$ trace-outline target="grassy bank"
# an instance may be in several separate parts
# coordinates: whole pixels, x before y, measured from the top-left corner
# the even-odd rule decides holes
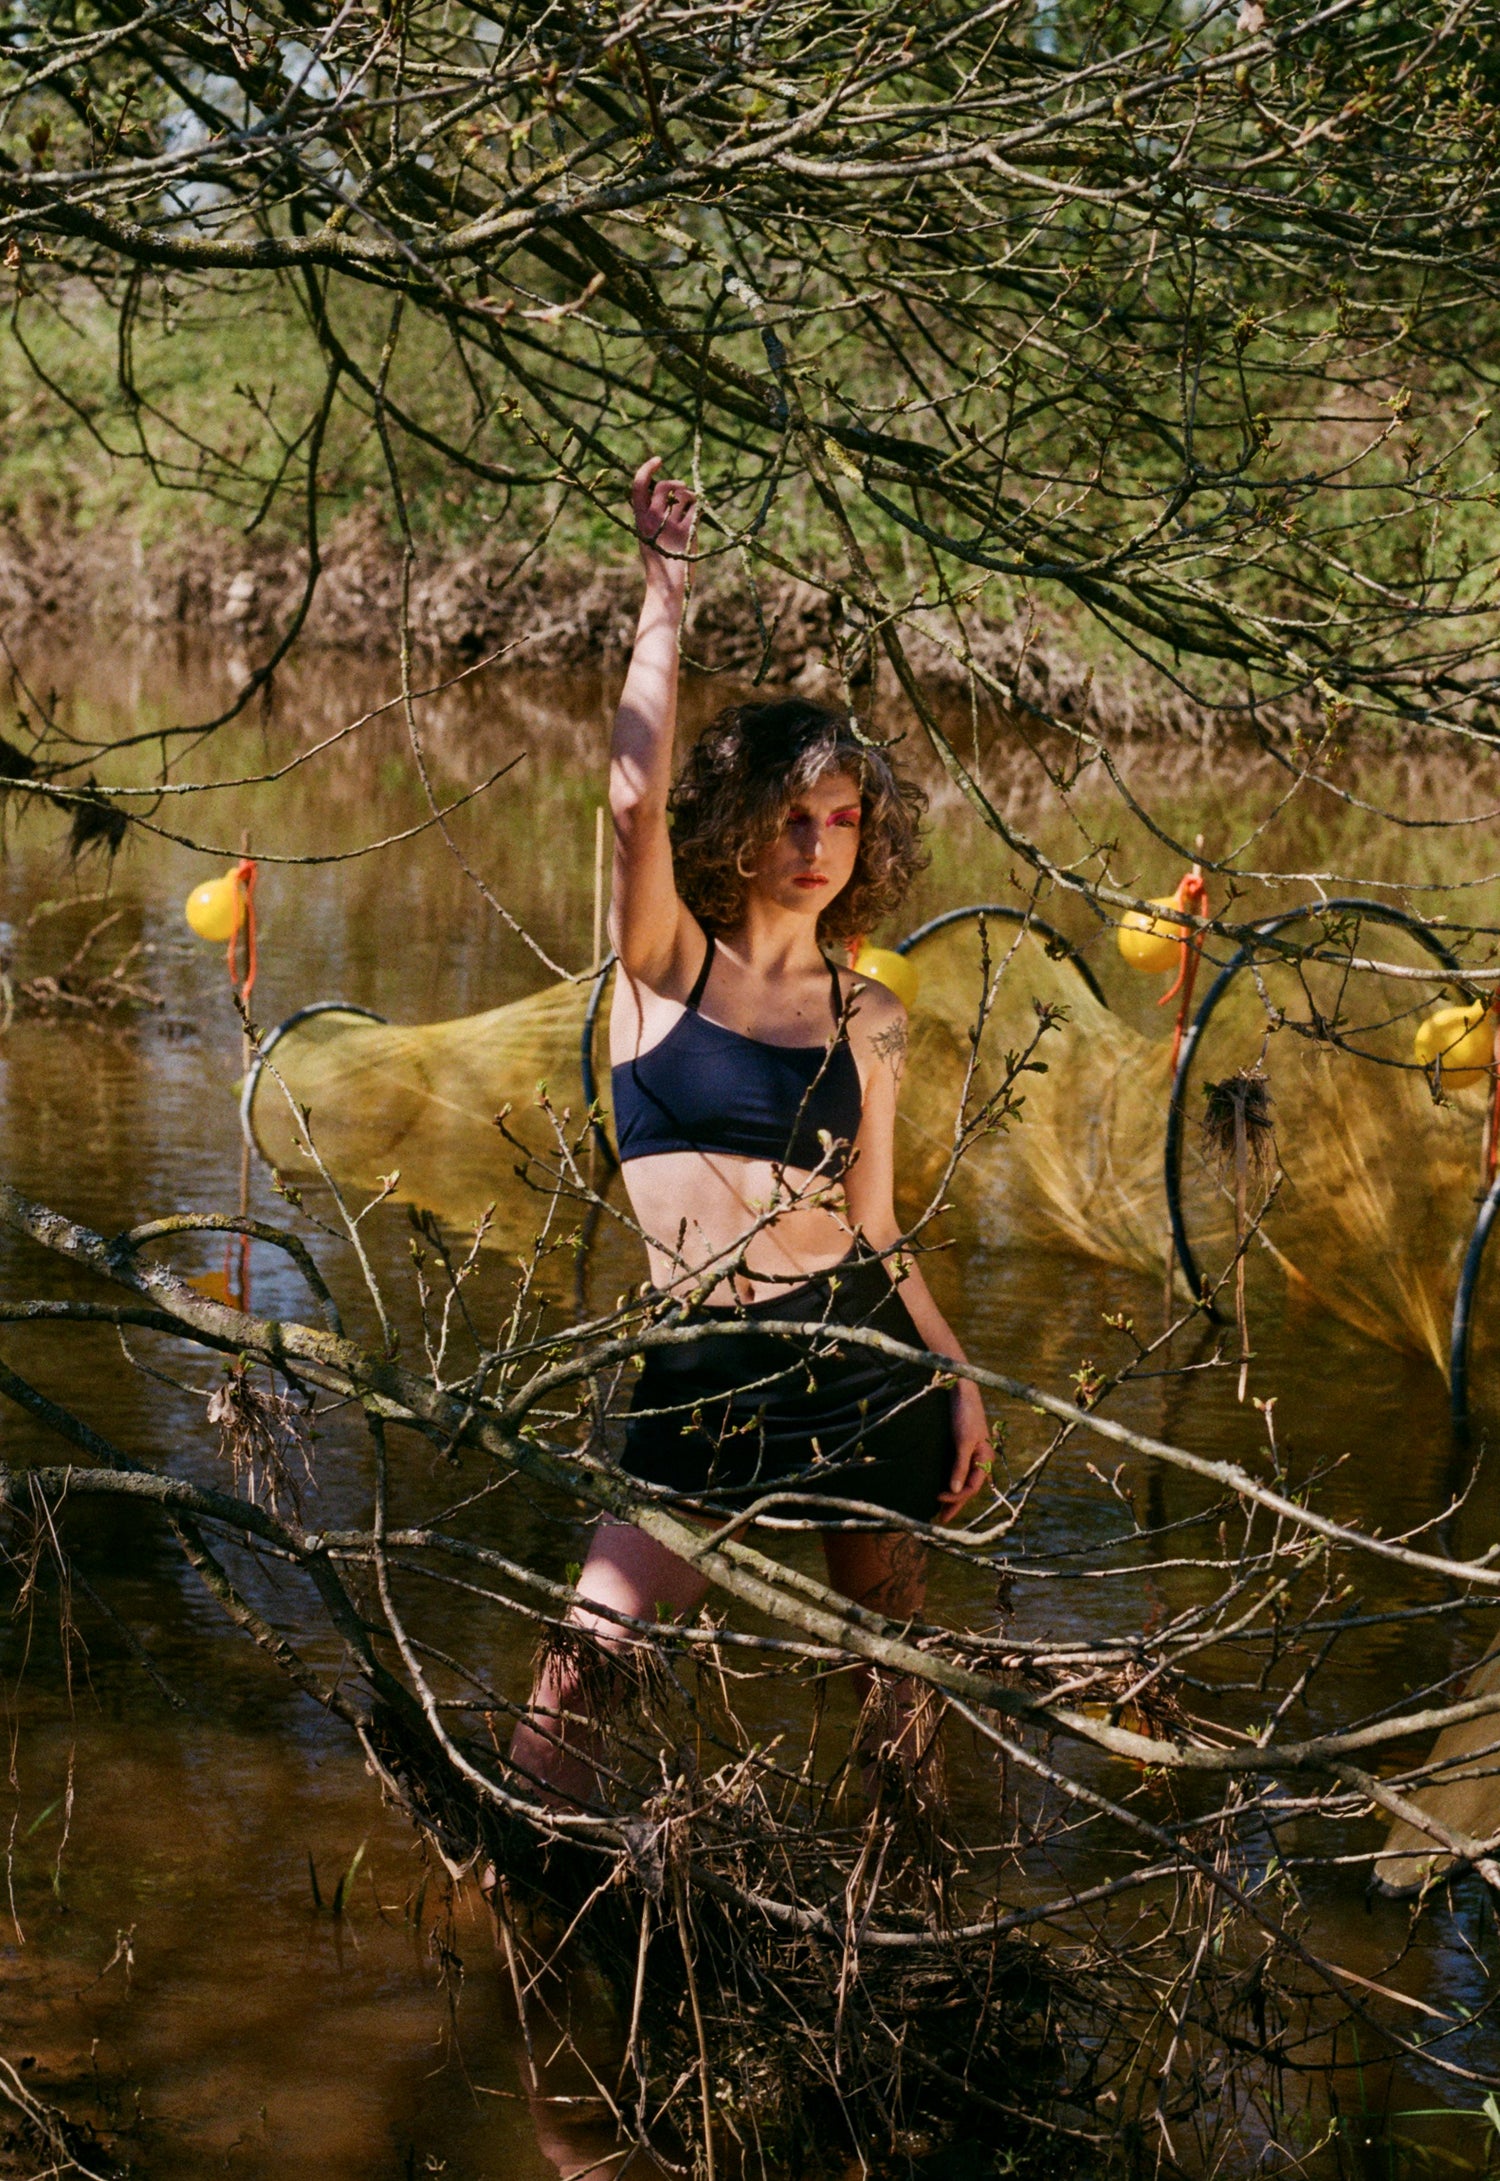
[[[6,443],[0,463],[0,611],[12,633],[45,624],[204,630],[253,659],[266,653],[299,610],[309,572],[307,448],[324,390],[324,361],[292,287],[266,279],[231,298],[190,297],[121,313],[116,297],[30,298],[0,348]],[[391,428],[388,460],[370,403],[346,378],[328,413],[316,464],[317,540],[322,569],[303,632],[309,644],[392,651],[399,645],[404,556],[392,461],[413,545],[409,618],[415,645],[428,654],[470,656],[510,647],[516,663],[543,668],[612,667],[629,647],[640,583],[632,540],[622,520],[625,476],[646,448],[621,445],[619,475],[592,474],[567,488],[519,410],[480,414],[460,360],[432,323],[409,324],[387,384],[396,411],[410,405],[512,484],[463,473],[412,434]],[[690,658],[713,674],[825,692],[837,689],[848,556],[804,477],[782,483],[752,558],[722,545],[708,526],[685,638]],[[995,577],[968,598],[964,616],[973,658],[1006,685],[1010,703],[1126,734],[1202,730],[1205,716],[1063,594],[1044,598]],[[894,597],[937,599],[935,582],[897,526],[861,511],[861,535]],[[907,635],[925,680],[958,696],[967,684],[951,611],[912,618]],[[378,378],[385,328],[373,309],[337,330],[362,370]],[[666,449],[672,462],[691,468],[692,448]]]

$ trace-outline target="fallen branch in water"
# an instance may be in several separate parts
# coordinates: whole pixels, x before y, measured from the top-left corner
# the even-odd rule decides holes
[[[1220,1594],[1127,1641],[1041,1649],[930,1620],[898,1624],[746,1541],[741,1532],[758,1518],[891,1525],[883,1509],[778,1492],[714,1525],[627,1476],[554,1408],[559,1397],[693,1331],[634,1306],[578,1328],[516,1333],[511,1349],[482,1354],[451,1384],[349,1338],[328,1282],[298,1237],[265,1223],[180,1215],[106,1238],[0,1184],[0,1226],[128,1292],[130,1303],[8,1302],[0,1317],[40,1328],[104,1323],[177,1340],[364,1419],[377,1491],[374,1521],[313,1525],[255,1469],[226,1470],[232,1488],[144,1464],[1,1362],[0,1392],[78,1450],[77,1464],[0,1469],[0,1498],[24,1533],[54,1534],[71,1501],[154,1506],[223,1609],[296,1687],[349,1722],[385,1784],[459,1874],[490,1863],[519,1899],[547,1900],[631,1989],[644,1928],[678,1961],[677,2000],[695,1952],[698,2004],[652,2016],[659,2061],[637,2055],[642,2084],[668,2050],[714,2103],[747,2096],[745,2067],[769,2069],[805,2115],[824,2093],[845,2104],[895,2095],[877,2048],[938,2091],[957,2082],[981,2109],[1031,1990],[1057,2022],[1103,2011],[1150,2042],[1111,1918],[1165,1907],[1161,1945],[1210,1908],[1238,1931],[1223,1973],[1260,1950],[1283,1964],[1281,2007],[1312,2016],[1335,2003],[1396,2047],[1411,2034],[1382,2023],[1314,1947],[1242,1854],[1273,1798],[1297,1786],[1315,1808],[1408,1810],[1409,1801],[1353,1761],[1447,1724],[1500,1712],[1500,1698],[1411,1703],[1380,1717],[1292,1737],[1280,1698],[1257,1716],[1232,1689],[1211,1703],[1203,1666],[1250,1643],[1274,1658],[1288,1649],[1287,1601],[1305,1589],[1310,1627],[1340,1593],[1335,1565],[1438,1574],[1477,1594],[1500,1589],[1491,1560],[1455,1561],[1333,1521],[1297,1495],[1009,1377],[969,1366],[973,1379],[1030,1412],[1213,1485]],[[549,1642],[595,1642],[564,1626],[575,1593],[441,1513],[390,1516],[389,1429],[410,1430],[445,1460],[483,1463],[482,1498],[519,1487],[630,1522],[700,1571],[748,1624],[640,1622],[599,1607],[623,1648],[598,1654],[607,1791],[600,1808],[557,1808],[505,1760],[494,1722],[520,1715],[519,1701],[450,1653],[409,1599],[458,1596]],[[841,1785],[819,1784],[741,1722],[733,1691],[768,1675],[825,1678],[859,1664],[952,1708],[1031,1786],[1011,1822],[1047,1841],[1046,1802],[1128,1844],[1128,1868],[1110,1880],[1055,1885],[1048,1900],[1008,1904],[974,1878],[942,1812],[898,1766],[858,1820],[848,1751]],[[147,1253],[182,1236],[248,1225],[300,1270],[323,1324],[264,1317],[215,1301]],[[329,1673],[268,1621],[229,1569],[236,1552],[268,1559],[301,1579],[355,1672]],[[1159,1783],[1219,1780],[1225,1801],[1209,1816],[1150,1815],[1041,1753],[1054,1747],[1139,1768]],[[1005,1575],[1026,1561],[1010,1535],[903,1525],[958,1565]],[[1088,2080],[1038,2031],[1016,2113],[1086,2096]],[[968,2059],[937,2035],[943,2004],[985,1989]],[[956,1366],[854,1327],[836,1336],[950,1374]],[[857,2084],[840,2057],[850,2007],[871,2043]],[[1489,1844],[1437,1830],[1439,1844],[1489,1876]],[[795,2060],[784,2044],[790,2019],[818,2025]],[[1213,1972],[1200,1960],[1188,1989],[1212,2010]],[[896,2021],[925,2024],[917,2045],[890,2042]],[[1428,2063],[1469,2082],[1462,2064],[1430,2051]],[[533,1944],[510,1908],[509,1944]],[[1224,1537],[1224,1510],[1237,1509],[1238,1543]]]

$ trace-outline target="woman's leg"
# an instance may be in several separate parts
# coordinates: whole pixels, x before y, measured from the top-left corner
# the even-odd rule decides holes
[[[925,1602],[928,1549],[906,1531],[874,1532],[826,1531],[821,1534],[830,1583],[853,1602],[900,1622],[920,1616]],[[879,1673],[866,1664],[852,1670],[862,1704],[861,1730],[857,1753],[869,1788],[875,1786],[881,1762],[893,1760],[925,1783],[936,1780],[938,1761],[936,1712],[927,1684]]]
[[[830,1581],[849,1600],[899,1621],[920,1615],[925,1602],[927,1548],[907,1531],[858,1531],[832,1530],[821,1533]]]
[[[569,1615],[570,1625],[585,1631],[607,1650],[624,1651],[640,1639],[614,1621],[588,1610],[590,1601],[652,1623],[664,1607],[674,1619],[694,1613],[707,1591],[707,1581],[685,1562],[631,1526],[605,1520],[596,1531],[577,1586],[579,1602]],[[597,1797],[598,1737],[591,1729],[561,1717],[587,1708],[580,1702],[582,1678],[575,1663],[559,1655],[545,1667],[532,1694],[530,1717],[517,1725],[510,1747],[511,1762],[542,1786],[551,1801],[584,1807]]]

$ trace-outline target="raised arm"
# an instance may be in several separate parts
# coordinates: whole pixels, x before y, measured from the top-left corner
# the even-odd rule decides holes
[[[615,837],[610,923],[611,939],[626,975],[671,995],[676,984],[691,984],[703,942],[696,923],[679,899],[674,882],[666,806],[672,777],[679,658],[679,635],[696,507],[689,487],[657,476],[661,458],[653,457],[636,472],[631,497],[645,572],[646,590],[627,676],[615,720],[611,749],[610,801]]]

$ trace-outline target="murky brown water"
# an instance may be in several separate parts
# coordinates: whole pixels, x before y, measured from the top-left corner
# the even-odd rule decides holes
[[[0,1811],[11,1854],[13,1911],[0,1901],[0,2054],[35,2060],[43,2093],[112,2109],[141,2170],[153,2176],[321,2174],[328,2181],[439,2172],[520,2180],[585,2169],[599,2149],[529,2106],[486,1920],[471,1900],[449,1921],[403,1822],[385,1812],[346,1734],[292,1695],[195,1590],[149,1521],[76,1506],[66,1520],[79,1570],[145,1643],[176,1704],[154,1685],[86,1598],[74,1599],[78,1640],[65,1660],[50,1593],[3,1636],[11,1773]],[[230,1207],[237,1187],[239,1042],[218,954],[187,935],[180,901],[215,866],[166,840],[128,847],[99,906],[103,868],[68,869],[55,815],[8,821],[0,932],[19,976],[58,968],[106,908],[125,912],[102,945],[143,937],[142,973],[167,1006],[139,1025],[17,1020],[0,1043],[6,1177],[105,1232],[176,1209]],[[550,974],[481,902],[441,841],[432,835],[353,861],[262,867],[261,1021],[333,996],[412,1022],[464,1014],[537,988]],[[468,854],[550,955],[579,966],[590,949],[592,835],[605,722],[603,689],[485,678],[434,705],[429,735],[437,785],[452,791],[523,748],[524,761],[454,827]],[[1315,1308],[1281,1296],[1260,1307],[1257,1380],[1280,1395],[1279,1431],[1301,1466],[1352,1456],[1323,1492],[1327,1509],[1398,1531],[1435,1515],[1452,1484],[1444,1385],[1430,1366],[1366,1343]],[[1060,1389],[1082,1358],[1110,1353],[1104,1311],[1158,1312],[1152,1284],[1074,1256],[969,1248],[938,1263],[939,1295],[979,1358]],[[278,786],[158,805],[154,822],[235,851],[248,824],[258,851],[323,857],[417,825],[425,808],[398,722],[384,719]],[[1431,1907],[1402,1959],[1407,1911],[1365,1899],[1362,1870],[1309,1877],[1316,1941],[1333,1959],[1447,2010],[1479,2006],[1496,1961],[1494,1924],[1470,1890]],[[7,1330],[4,1354],[128,1448],[207,1461],[206,1367],[142,1342],[141,1354],[181,1385],[122,1370],[113,1334]],[[1058,1574],[1024,1586],[1021,1629],[1134,1626],[1165,1600],[1149,1583],[1064,1580],[1110,1518],[1078,1451],[1037,1508],[1029,1541]],[[221,680],[190,659],[126,651],[44,662],[78,734],[155,731],[212,709]],[[184,777],[254,772],[392,691],[384,670],[341,660],[285,679],[273,714],[186,759]],[[1478,1618],[1350,1639],[1305,1721],[1309,1728],[1366,1711],[1474,1654],[1485,1634]],[[1394,848],[1372,822],[1318,805],[1256,850],[1268,864],[1448,879],[1479,850],[1418,836]],[[1246,1455],[1258,1429],[1223,1372],[1134,1391],[1117,1413],[1211,1453]],[[1394,2131],[1479,2171],[1490,2124],[1472,2113],[1482,2095],[1414,2068],[1368,2094],[1399,2112],[1445,2107],[1448,2117],[1393,2121]],[[1011,859],[947,801],[912,920],[965,899],[1003,896]],[[1165,802],[1223,837],[1275,789],[1270,772],[1192,752],[1173,761]],[[358,1518],[359,1463],[333,1430],[319,1452],[322,1505]],[[5,1293],[74,1291],[58,1268],[6,1242],[0,1248]],[[1143,1023],[1151,1011],[1074,908],[1053,913],[1090,946],[1113,999]],[[506,1531],[507,1549],[559,1574],[577,1543],[523,1519]],[[255,1253],[256,1304],[295,1313],[303,1299],[278,1259]],[[1179,1479],[1136,1467],[1132,1485],[1167,1519],[1197,1504]],[[1496,1491],[1483,1479],[1456,1527],[1470,1549],[1497,1535]],[[0,1419],[6,1461],[56,1459],[56,1449],[22,1416]],[[995,1783],[978,1761],[958,1768],[960,1818],[981,1824]],[[396,1275],[409,1231],[396,1211],[370,1229],[378,1262]],[[345,1917],[315,1907],[309,1857],[324,1899],[363,1848]],[[1441,2049],[1483,2069],[1497,2048],[1483,2028]],[[940,1574],[934,1603],[959,1614],[975,1607],[963,1581]],[[604,1288],[634,1275],[618,1246],[592,1269]],[[1461,799],[1461,782],[1398,781],[1401,794]],[[483,1652],[483,1623],[455,1605],[451,1632]],[[1153,892],[1177,875],[1144,850],[1138,865]],[[526,1659],[489,1660],[504,1687],[521,1689]],[[177,1260],[209,1271],[218,1253],[203,1244]],[[283,1217],[257,1172],[256,1208]],[[261,1602],[289,1614],[267,1570]]]

